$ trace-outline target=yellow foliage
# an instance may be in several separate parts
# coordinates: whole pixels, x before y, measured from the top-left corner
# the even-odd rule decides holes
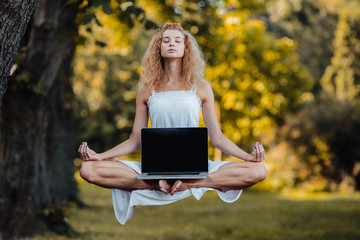
[[[323,75],[320,81],[323,88],[328,96],[340,100],[345,100],[352,101],[356,99],[360,92],[360,86],[356,83],[355,78],[355,71],[353,65],[356,64],[353,56],[352,49],[348,46],[351,45],[351,35],[353,34],[350,29],[348,14],[350,13],[342,12],[339,19],[335,33],[335,38],[333,42],[335,48],[334,55],[331,60],[331,65],[327,66]]]
[[[99,88],[103,85],[104,81],[104,78],[103,73],[99,72],[97,72],[94,76],[92,80],[92,86],[95,88]]]
[[[291,39],[287,37],[283,37],[279,40],[278,41],[279,44],[283,44],[289,47],[293,48],[295,45],[295,44],[294,40]]]
[[[234,7],[239,8],[241,4],[241,1],[235,0],[228,0],[227,4]]]
[[[221,82],[222,87],[225,89],[229,89],[230,87],[230,81],[226,80],[225,80]]]
[[[251,127],[253,130],[253,135],[258,137],[259,136],[263,133],[268,131],[269,130],[270,130],[274,123],[272,119],[270,117],[266,116],[263,116],[258,119],[253,120],[251,123]]]
[[[331,167],[332,165],[332,159],[334,158],[334,154],[330,151],[330,147],[329,146],[326,142],[321,140],[318,136],[314,135],[312,139],[312,141],[316,148],[316,152],[319,154],[319,158],[323,160],[323,162],[327,167]]]
[[[116,75],[120,81],[124,82],[125,81],[129,78],[131,77],[131,72],[126,71],[122,70],[118,70],[116,73]]]
[[[250,111],[250,116],[253,118],[259,117],[262,113],[261,113],[259,108],[255,107],[253,107]]]
[[[136,92],[134,91],[128,91],[124,93],[124,100],[126,101],[130,101],[135,99],[136,97]]]
[[[264,84],[260,81],[256,81],[253,86],[255,90],[256,90],[261,93],[265,91],[265,89],[266,89]]]
[[[117,121],[116,123],[116,127],[119,129],[121,129],[128,125],[128,121],[127,118],[120,116]]]
[[[191,33],[194,34],[198,33],[199,29],[197,26],[192,26],[190,29]]]
[[[226,93],[223,97],[223,105],[224,109],[228,110],[232,108],[233,107],[233,103],[236,102],[237,94],[237,92],[230,90],[230,91]]]
[[[329,181],[324,178],[320,176],[310,176],[308,180],[307,181],[302,183],[300,187],[303,191],[308,192],[317,192],[322,191],[328,187]]]
[[[299,103],[309,103],[314,101],[314,95],[310,92],[307,92],[303,93],[300,97],[299,101],[301,102]]]
[[[75,171],[74,176],[75,179],[77,183],[82,183],[86,181],[80,176],[80,172],[79,171]]]
[[[290,134],[291,138],[295,139],[300,137],[301,135],[301,131],[298,129],[294,129],[292,130],[291,130]]]
[[[250,127],[251,122],[249,118],[239,118],[241,119],[237,119],[236,123],[239,128],[246,128]]]
[[[251,29],[251,31],[263,31],[265,28],[265,26],[263,22],[259,20],[251,20],[253,21],[248,21],[247,27]]]
[[[233,16],[229,15],[229,16],[225,18],[224,22],[226,26],[226,27],[230,30],[234,28],[233,24],[234,25],[236,26],[240,24],[240,20],[241,21],[239,16]]]
[[[280,56],[279,53],[275,52],[272,50],[267,50],[264,55],[264,60],[267,62],[272,62],[278,59],[279,59]]]

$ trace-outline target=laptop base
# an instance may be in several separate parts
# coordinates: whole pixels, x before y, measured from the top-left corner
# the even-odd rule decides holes
[[[143,173],[137,176],[137,179],[146,180],[152,180],[171,179],[205,179],[208,174],[208,172],[200,172],[202,173],[192,175],[190,174],[175,174],[177,173],[171,174],[159,174],[147,173]]]

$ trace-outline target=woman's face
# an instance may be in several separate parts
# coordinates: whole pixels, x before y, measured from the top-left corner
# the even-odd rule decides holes
[[[161,44],[161,56],[164,58],[182,58],[184,55],[184,50],[185,46],[184,41],[184,36],[181,32],[177,30],[173,30],[169,29],[169,30],[164,31]]]

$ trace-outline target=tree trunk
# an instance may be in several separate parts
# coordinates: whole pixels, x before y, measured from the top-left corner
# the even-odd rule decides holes
[[[80,1],[59,0],[59,1],[43,0],[38,3],[29,31],[30,35],[25,51],[18,55],[18,69],[12,77],[1,106],[0,127],[0,230],[4,237],[21,236],[42,232],[56,222],[49,223],[47,216],[42,209],[60,200],[74,200],[76,196],[76,187],[71,170],[75,154],[73,141],[72,100],[73,94],[69,81],[72,72],[71,63],[75,49],[75,37],[77,33],[77,27],[75,19]]]
[[[35,9],[38,0],[2,0],[0,3],[0,106],[1,106],[3,97],[6,91],[7,86],[9,79],[11,69],[22,38],[24,34],[27,27],[29,21]]]

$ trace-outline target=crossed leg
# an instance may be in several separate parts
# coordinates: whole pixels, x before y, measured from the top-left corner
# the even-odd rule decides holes
[[[177,180],[172,186],[164,180],[156,181],[147,181],[136,179],[138,174],[131,168],[122,162],[116,161],[88,161],[83,163],[80,172],[81,177],[89,182],[105,188],[113,188],[130,191],[137,189],[147,189],[160,190],[166,193],[172,194],[176,192],[192,188],[208,187],[223,190],[221,191],[234,190],[238,190],[247,188],[265,179],[266,177],[266,171],[264,165],[259,162],[231,162],[224,165],[214,172],[209,174],[205,179],[197,180]]]
[[[197,180],[179,180],[175,182],[169,191],[170,194],[173,194],[174,192],[192,188],[206,187],[218,189],[222,191],[235,190],[239,190],[247,188],[252,186],[262,181],[266,178],[266,171],[265,167],[262,163],[258,162],[231,162],[226,164],[221,167],[216,171],[209,174],[205,179]]]
[[[159,188],[157,181],[146,181],[135,179],[139,175],[132,168],[121,162],[117,161],[86,161],[82,163],[80,171],[80,176],[87,181],[96,185],[107,188],[113,188],[130,191],[137,189],[154,189],[158,190]]]

